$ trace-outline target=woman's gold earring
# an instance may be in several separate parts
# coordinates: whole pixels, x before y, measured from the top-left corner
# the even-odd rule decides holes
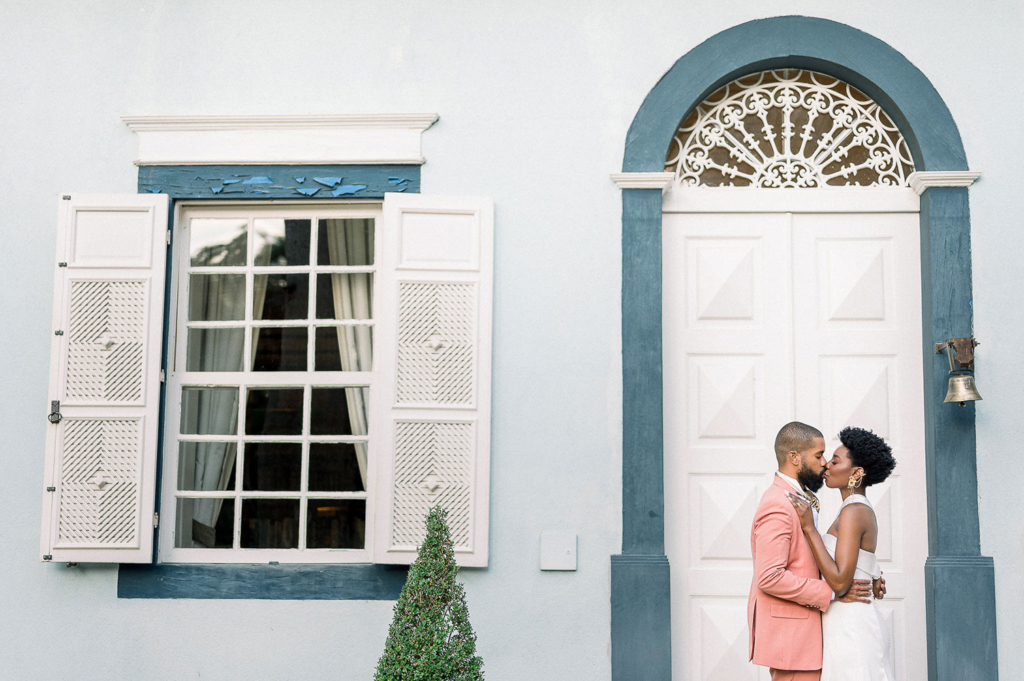
[[[851,474],[847,484],[848,490],[852,491],[857,488],[859,488],[863,480],[863,473],[855,478],[855,474]]]

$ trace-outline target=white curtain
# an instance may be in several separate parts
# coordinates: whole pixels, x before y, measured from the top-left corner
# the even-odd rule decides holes
[[[373,263],[373,241],[372,220],[326,220],[330,265],[364,265]],[[338,319],[372,319],[372,273],[342,273],[331,275],[335,316]],[[372,326],[338,326],[337,333],[342,371],[370,371],[372,367]],[[364,399],[364,389],[348,387],[345,391],[349,418],[353,435],[364,435],[368,434],[367,419],[367,406]],[[361,478],[365,490],[367,478],[367,444],[355,443],[355,450]]]
[[[227,491],[238,453],[231,443],[203,442],[196,445],[195,469],[192,489],[199,491]],[[187,349],[189,353],[200,353],[192,365],[200,371],[223,370],[240,370],[244,351],[244,339],[223,329],[213,333],[208,329],[203,335],[203,342]],[[201,391],[197,405],[198,433],[220,434],[237,432],[239,404],[239,390]],[[232,279],[222,276],[208,277],[192,277],[190,285],[195,286],[202,281],[203,290],[190,292],[190,299],[197,295],[205,311],[205,319],[238,319],[245,304],[244,288],[232,287],[226,284]],[[191,529],[192,545],[213,546],[214,530],[224,499],[194,499],[193,504]],[[255,320],[261,316],[266,290],[266,277],[256,276],[253,297]],[[258,332],[254,332],[251,363],[254,359]]]

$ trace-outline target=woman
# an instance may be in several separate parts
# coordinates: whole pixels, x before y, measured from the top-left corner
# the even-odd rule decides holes
[[[896,466],[890,447],[881,438],[868,430],[847,427],[839,433],[841,443],[826,466],[824,478],[827,487],[841,490],[843,501],[838,517],[823,537],[815,527],[812,509],[806,500],[794,494],[788,495],[800,517],[801,526],[822,575],[838,596],[849,590],[854,578],[876,580],[881,574],[874,554],[878,532],[874,511],[864,492],[865,488],[885,480]],[[874,603],[849,603],[834,601],[822,615],[823,663],[820,681],[896,681],[890,663],[890,638],[887,626]]]

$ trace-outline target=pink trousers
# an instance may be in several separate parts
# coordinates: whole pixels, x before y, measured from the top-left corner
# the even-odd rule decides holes
[[[821,670],[805,671],[797,671],[781,670],[772,668],[770,671],[772,681],[819,681]]]

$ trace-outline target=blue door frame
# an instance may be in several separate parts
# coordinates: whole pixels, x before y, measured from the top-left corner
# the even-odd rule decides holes
[[[967,187],[931,187],[921,195],[921,241],[927,500],[929,555],[925,565],[929,681],[997,680],[994,568],[992,558],[981,556],[977,498],[975,412],[972,402],[965,408],[942,403],[946,387],[946,359],[934,353],[934,342],[972,334],[970,222]],[[671,677],[670,567],[664,552],[661,218],[660,189],[624,189],[622,193],[623,511],[622,554],[611,557],[612,675],[614,681],[668,681]],[[969,169],[958,130],[946,105],[924,74],[892,47],[857,29],[824,19],[790,16],[751,21],[719,33],[681,57],[649,93],[627,133],[623,172],[661,172],[672,137],[683,118],[708,95],[733,79],[762,70],[786,67],[815,70],[846,81],[881,104],[906,137],[918,171],[963,171]]]

